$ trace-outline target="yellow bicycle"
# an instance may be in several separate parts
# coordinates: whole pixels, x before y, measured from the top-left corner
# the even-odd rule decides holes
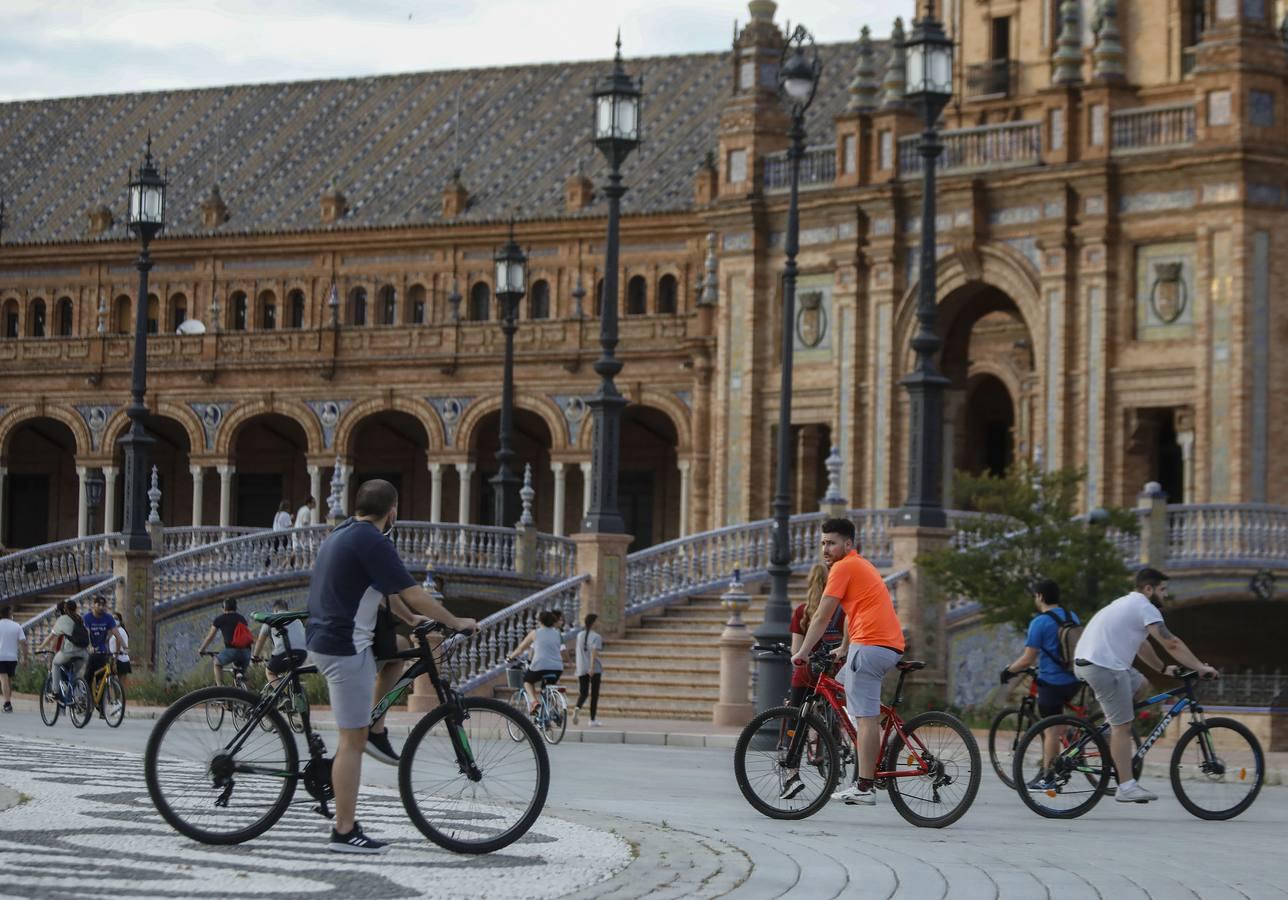
[[[124,718],[126,702],[124,689],[117,675],[117,661],[113,655],[107,663],[98,669],[90,678],[90,697],[92,708],[96,708],[110,727],[119,727]]]

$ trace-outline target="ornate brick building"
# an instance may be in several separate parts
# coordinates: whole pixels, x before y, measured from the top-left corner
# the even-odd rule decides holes
[[[605,170],[589,145],[589,86],[604,64],[553,65],[0,104],[0,156],[7,211],[0,256],[0,537],[10,547],[69,537],[91,526],[81,484],[92,467],[107,472],[110,525],[120,527],[120,454],[134,303],[149,304],[149,401],[166,521],[267,525],[279,499],[323,498],[337,457],[357,477],[383,475],[402,486],[404,518],[485,521],[496,440],[501,338],[491,286],[491,256],[512,216],[531,255],[531,285],[518,334],[517,460],[533,464],[542,529],[576,530],[591,438],[583,400],[594,390],[605,207],[596,191]],[[1146,480],[1160,480],[1175,501],[1285,501],[1288,462],[1269,454],[1285,400],[1270,387],[1282,382],[1288,315],[1270,301],[1285,280],[1285,48],[1268,2],[955,0],[944,15],[958,43],[957,97],[946,113],[938,219],[943,369],[951,379],[945,468],[999,470],[1018,457],[1087,470],[1087,504],[1129,501]],[[786,117],[774,93],[781,32],[771,0],[754,0],[730,51],[628,61],[644,77],[646,145],[626,168],[622,268],[623,507],[637,545],[768,514],[776,415],[780,278],[787,199]],[[865,33],[855,42],[821,47],[825,65],[803,166],[800,313],[796,321],[796,503],[811,509],[824,489],[823,457],[836,444],[845,463],[842,489],[853,506],[886,507],[901,503],[908,412],[899,380],[909,365],[919,220],[918,122],[903,103],[903,55]],[[124,177],[149,135],[170,177],[170,209],[147,299],[140,297],[123,219]],[[175,334],[185,319],[200,319],[205,334]]]

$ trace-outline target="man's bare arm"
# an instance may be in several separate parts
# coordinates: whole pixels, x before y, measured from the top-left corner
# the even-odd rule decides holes
[[[838,598],[825,595],[820,600],[819,606],[812,617],[800,648],[795,655],[807,655],[814,647],[825,632],[839,601]]]
[[[400,592],[397,596],[411,611],[447,625],[456,630],[472,629],[476,623],[474,619],[458,617],[429,595],[422,586],[415,584]]]
[[[1183,665],[1196,670],[1205,675],[1216,675],[1216,670],[1200,661],[1181,639],[1173,634],[1163,622],[1157,622],[1148,626],[1148,633],[1155,638],[1166,651]]]
[[[1137,654],[1148,666],[1157,671],[1161,672],[1165,669],[1165,665],[1147,638],[1138,649]]]

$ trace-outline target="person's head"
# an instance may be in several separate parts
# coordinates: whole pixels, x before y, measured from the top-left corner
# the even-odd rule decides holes
[[[290,509],[290,504],[288,500],[283,499],[279,505],[278,510],[280,512],[284,512],[289,513]]]
[[[598,614],[590,613],[584,617],[584,626],[582,636],[583,649],[588,648],[589,637],[593,630],[598,618]]]
[[[316,506],[316,501],[314,497],[310,495],[307,498],[305,502],[305,506],[311,509]]]
[[[272,607],[274,612],[283,612],[288,609],[288,605],[285,600],[279,599],[273,602]]]
[[[546,627],[554,627],[554,626],[558,620],[554,612],[550,610],[543,610],[538,616],[538,621],[541,626]]]
[[[1058,584],[1050,579],[1043,579],[1036,582],[1032,587],[1034,602],[1039,611],[1043,611],[1048,608],[1060,605],[1060,594]]]
[[[388,531],[396,521],[398,494],[396,488],[386,480],[376,478],[367,480],[359,486],[355,500],[354,509],[355,516],[372,522],[383,532]]]
[[[584,623],[584,630],[589,633],[595,626],[599,617],[596,613],[590,613],[585,616]]]
[[[79,621],[80,617],[76,600],[68,598],[64,603],[63,608],[63,613],[75,620]]]
[[[1168,596],[1168,576],[1155,568],[1145,567],[1137,572],[1134,579],[1135,589],[1147,597],[1156,606],[1161,607]]]
[[[810,570],[807,582],[805,609],[802,615],[802,626],[807,628],[818,608],[826,585],[828,573],[828,566],[822,563],[815,563]]]
[[[119,611],[113,610],[111,614],[114,620],[117,622],[118,626],[123,626],[124,622],[122,615]]]
[[[91,604],[93,615],[96,617],[100,617],[104,615],[106,611],[106,599],[100,595],[94,597]]]
[[[564,622],[564,615],[562,610],[556,608],[552,610],[552,614],[554,615],[556,623],[562,625]]]
[[[237,612],[237,602],[235,598],[229,597],[224,600],[223,605],[224,612]]]
[[[0,619],[7,618],[11,618],[11,608],[8,606],[0,607]]]
[[[65,612],[65,601],[61,599],[55,603],[55,611],[57,615],[63,615]]]
[[[822,526],[822,535],[821,548],[824,561],[829,566],[843,558],[854,548],[856,535],[854,525],[848,518],[832,518],[825,521]]]

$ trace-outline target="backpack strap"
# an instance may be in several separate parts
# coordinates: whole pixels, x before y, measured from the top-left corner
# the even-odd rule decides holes
[[[1066,612],[1066,618],[1062,620],[1058,615],[1057,617],[1055,610],[1046,610],[1041,614],[1048,617],[1057,624],[1057,644],[1059,647],[1059,629],[1065,626],[1074,624],[1071,618]],[[1044,648],[1038,648],[1059,667],[1065,669],[1071,669],[1070,665]]]

